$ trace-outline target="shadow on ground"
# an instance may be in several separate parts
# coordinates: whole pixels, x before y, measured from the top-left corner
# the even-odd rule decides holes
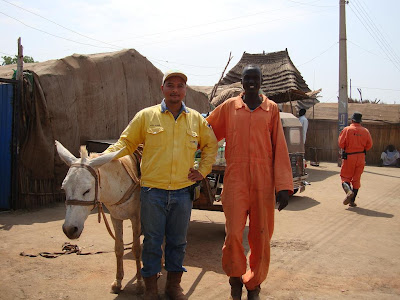
[[[306,169],[307,172],[309,176],[308,177],[307,181],[311,182],[309,183],[322,181],[332,176],[336,176],[340,174],[340,168],[338,167],[337,171],[334,171],[328,170],[326,166],[321,165],[318,167],[311,167]]]
[[[354,212],[361,215],[373,217],[389,218],[393,218],[394,216],[393,214],[389,214],[380,212],[373,210],[368,209],[359,207],[348,207],[347,211],[348,210]]]
[[[54,203],[47,205],[44,207],[33,210],[21,210],[2,212],[0,215],[0,230],[9,230],[15,225],[31,225],[35,223],[44,223],[62,220],[65,218],[65,203]]]
[[[396,178],[400,178],[400,176],[396,176],[387,174],[383,174],[378,172],[374,172],[366,170],[364,170],[364,173],[367,173],[375,175],[389,177]]]
[[[320,204],[321,203],[312,198],[305,196],[293,195],[295,196],[290,197],[289,199],[289,203],[285,210],[292,211],[300,211],[308,209]]]

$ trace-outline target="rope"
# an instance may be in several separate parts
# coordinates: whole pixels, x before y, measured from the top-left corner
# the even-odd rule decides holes
[[[56,258],[62,255],[66,255],[76,253],[76,255],[94,255],[96,254],[111,253],[115,251],[107,251],[87,252],[82,252],[82,249],[77,245],[70,244],[69,242],[65,242],[62,246],[62,252],[40,252],[37,254],[28,254],[24,252],[20,252],[20,256],[29,257],[36,257],[40,256],[46,258]],[[126,247],[128,248],[124,248],[124,250],[128,250],[132,248],[130,247]]]

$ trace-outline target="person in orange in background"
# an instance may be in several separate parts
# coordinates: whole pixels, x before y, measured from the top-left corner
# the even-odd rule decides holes
[[[225,156],[227,165],[225,171],[224,184],[221,199],[226,220],[226,236],[222,252],[222,268],[228,276],[231,287],[231,299],[241,299],[243,283],[248,291],[248,300],[259,299],[260,285],[266,279],[270,262],[270,240],[272,236],[274,227],[275,192],[277,193],[276,200],[279,204],[279,211],[287,206],[289,195],[293,193],[292,172],[286,143],[277,104],[259,93],[262,80],[262,74],[259,66],[247,65],[242,72],[242,84],[245,92],[238,96],[227,100],[212,111],[207,120],[213,129],[218,141],[225,138],[226,142]],[[246,225],[247,218],[249,218],[249,230],[248,239],[251,252],[249,260],[249,270],[247,270],[247,262],[242,242],[243,232]]]
[[[346,194],[346,198],[344,199],[343,204],[353,207],[357,206],[355,200],[360,187],[361,186],[360,181],[364,168],[366,151],[370,149],[373,144],[371,136],[368,130],[361,125],[362,119],[362,114],[356,111],[352,116],[352,124],[344,128],[340,134],[338,140],[339,147],[343,149],[342,154],[342,163],[340,176],[342,181],[342,186]]]

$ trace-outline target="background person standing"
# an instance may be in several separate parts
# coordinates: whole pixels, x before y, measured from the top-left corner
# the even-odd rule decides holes
[[[157,275],[161,270],[162,246],[165,237],[165,268],[168,272],[165,292],[170,298],[175,300],[186,299],[180,285],[182,274],[187,271],[183,266],[186,244],[186,238],[192,207],[193,194],[191,186],[197,181],[201,180],[210,172],[217,153],[217,142],[214,134],[207,122],[197,111],[186,107],[182,101],[186,94],[186,87],[187,76],[180,71],[173,70],[165,73],[161,88],[164,98],[160,104],[146,108],[138,112],[121,135],[118,141],[104,152],[113,152],[126,147],[118,157],[133,153],[139,144],[144,144],[141,166],[141,224],[144,237],[142,255],[143,267],[141,271],[144,279],[146,288],[145,295],[146,300],[158,299],[157,282]],[[201,149],[201,159],[198,170],[194,170],[195,153],[198,147]]]
[[[338,142],[339,146],[342,150],[342,163],[340,176],[342,181],[342,186],[346,194],[346,198],[343,202],[344,206],[348,204],[353,207],[357,206],[355,200],[358,192],[361,185],[360,180],[364,169],[366,152],[371,148],[373,144],[371,136],[368,130],[361,125],[362,119],[362,114],[356,111],[352,116],[352,124],[344,128],[339,135]]]
[[[303,140],[305,146],[307,132],[308,128],[308,119],[305,117],[306,109],[303,108],[299,110],[299,121],[301,122],[303,130]]]
[[[270,262],[270,240],[272,236],[274,227],[275,192],[277,192],[276,200],[279,204],[280,211],[288,204],[289,193],[293,193],[293,182],[289,156],[277,104],[269,99],[264,95],[259,94],[262,78],[261,69],[256,66],[250,65],[245,67],[242,73],[242,84],[245,92],[238,96],[227,100],[216,108],[207,119],[214,131],[218,140],[225,138],[226,142],[225,154],[226,164],[223,189],[221,199],[226,220],[226,236],[222,252],[222,268],[228,276],[231,287],[231,299],[237,300],[241,299],[243,283],[248,291],[248,300],[259,299],[260,285],[266,279]],[[246,225],[247,218],[249,218],[249,230],[248,239],[251,252],[249,260],[249,270],[247,270],[247,261],[243,245],[243,232]]]

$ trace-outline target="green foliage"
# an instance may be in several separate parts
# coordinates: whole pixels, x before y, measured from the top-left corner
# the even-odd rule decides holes
[[[16,54],[14,57],[6,56],[2,56],[3,61],[2,65],[4,66],[5,65],[16,64],[17,62],[18,57]],[[24,63],[32,63],[36,62],[33,57],[28,56],[24,56],[23,59]]]

